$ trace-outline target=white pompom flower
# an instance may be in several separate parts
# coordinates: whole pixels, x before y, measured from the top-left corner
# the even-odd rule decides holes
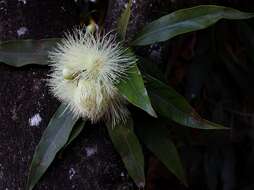
[[[54,50],[49,53],[49,58],[52,68],[49,81],[50,91],[61,101],[67,104],[74,114],[76,116],[90,119],[92,123],[96,122],[102,119],[110,122],[114,125],[120,121],[125,121],[127,117],[128,113],[125,100],[119,93],[115,85],[122,79],[127,79],[126,71],[135,64],[136,60],[135,56],[127,51],[129,50],[125,48],[120,43],[116,42],[115,35],[109,33],[105,35],[98,34],[94,35],[88,32],[84,33],[81,30],[77,29],[70,33],[66,34],[64,39],[58,45]]]

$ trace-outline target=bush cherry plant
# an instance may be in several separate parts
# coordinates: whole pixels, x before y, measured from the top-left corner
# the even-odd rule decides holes
[[[80,133],[85,126],[87,120],[93,123],[104,120],[110,137],[124,164],[130,176],[139,188],[145,187],[144,157],[140,141],[184,184],[187,185],[185,173],[175,146],[170,137],[170,130],[160,124],[161,119],[172,121],[184,126],[201,129],[225,129],[225,127],[206,120],[200,117],[183,97],[172,88],[148,73],[139,71],[137,64],[141,59],[131,51],[130,46],[143,46],[165,41],[182,34],[206,28],[222,19],[248,19],[253,17],[254,13],[247,13],[226,7],[210,5],[204,5],[178,10],[162,17],[146,25],[136,36],[133,41],[129,43],[129,47],[123,46],[131,11],[131,0],[118,21],[117,34],[110,33],[104,34],[96,30],[92,23],[88,26],[86,32],[78,29],[66,34],[65,39],[24,40],[1,42],[0,47],[0,62],[18,67],[29,64],[51,65],[51,73],[48,82],[51,91],[62,103],[53,116],[43,134],[34,154],[30,168],[26,190],[32,190],[53,161],[57,153],[72,142]],[[141,126],[135,126],[136,130],[139,134],[139,139],[134,132],[134,122],[126,107],[127,103],[134,105],[156,118],[157,123],[150,124],[146,122]],[[143,61],[142,67],[147,67]]]

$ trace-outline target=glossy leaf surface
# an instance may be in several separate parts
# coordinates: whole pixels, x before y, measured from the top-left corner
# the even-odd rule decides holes
[[[189,127],[203,129],[226,129],[226,128],[220,125],[206,120],[201,117],[191,106],[186,100],[186,99],[174,90],[174,89],[158,80],[150,76],[146,75],[145,79],[146,81],[146,87],[148,91],[153,106],[158,115],[171,120],[181,125],[183,125]]]
[[[220,6],[212,5],[202,5],[194,7],[185,9],[181,9],[169,14],[162,17],[152,22],[144,27],[134,40],[132,44],[135,45],[146,45],[154,43],[168,40],[178,35],[207,28],[221,19],[228,19],[232,20],[236,19],[245,19],[252,18],[254,15],[253,13],[248,13],[237,10],[232,8]]]
[[[117,87],[121,95],[126,98],[129,102],[138,107],[142,109],[148,113],[152,116],[156,117],[156,114],[153,109],[146,89],[144,85],[143,79],[139,70],[137,66],[136,65],[132,67],[131,67],[128,72],[126,78],[122,79],[118,85],[117,83]]]

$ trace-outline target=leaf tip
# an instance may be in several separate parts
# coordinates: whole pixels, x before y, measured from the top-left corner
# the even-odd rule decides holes
[[[220,130],[230,130],[230,128],[228,127],[226,127],[222,125],[209,121],[205,119],[203,119],[204,123],[208,123],[207,124],[209,127],[206,129]]]
[[[148,112],[152,117],[157,118],[158,118],[158,115],[157,114],[152,107],[152,105],[149,109],[149,112]]]

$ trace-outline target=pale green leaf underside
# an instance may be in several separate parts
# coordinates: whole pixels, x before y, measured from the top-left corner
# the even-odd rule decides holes
[[[55,45],[61,40],[57,38],[51,38],[53,39],[31,40],[33,39],[23,40],[17,40],[2,42],[0,44],[0,62],[10,65],[10,66],[19,67],[31,64],[46,65],[48,65],[48,51],[52,49],[52,48],[57,46]]]
[[[57,110],[51,119],[41,138],[41,139],[35,151],[30,168],[26,190],[32,190],[39,180],[43,175],[53,161],[56,155],[59,151],[67,142],[71,133],[73,127],[78,119],[73,117],[72,113],[67,109],[65,105],[62,104]]]
[[[124,42],[125,39],[127,28],[129,21],[131,13],[131,7],[132,1],[130,0],[129,1],[126,8],[122,13],[118,21],[117,26],[117,32],[120,36],[121,40],[123,40]]]

